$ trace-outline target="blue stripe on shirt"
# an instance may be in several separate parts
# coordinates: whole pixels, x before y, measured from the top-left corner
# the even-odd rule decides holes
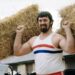
[[[44,50],[38,50],[34,51],[34,54],[41,53],[54,53],[52,54],[58,53],[62,53],[62,49],[61,51],[56,51]]]

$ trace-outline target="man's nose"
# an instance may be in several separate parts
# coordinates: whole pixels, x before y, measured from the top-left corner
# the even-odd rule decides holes
[[[45,22],[43,21],[41,21],[41,24],[45,24]]]

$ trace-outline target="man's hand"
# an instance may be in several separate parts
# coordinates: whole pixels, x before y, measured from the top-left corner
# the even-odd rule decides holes
[[[23,33],[25,28],[24,29],[24,25],[19,25],[16,30],[16,33]]]
[[[62,28],[65,29],[69,28],[70,30],[72,23],[68,21],[64,21],[62,24]]]

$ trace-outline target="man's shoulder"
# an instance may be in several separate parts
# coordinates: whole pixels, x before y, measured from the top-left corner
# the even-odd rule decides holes
[[[29,41],[31,43],[35,42],[33,41],[39,36],[34,36],[30,38]]]
[[[54,38],[59,38],[60,39],[64,38],[64,36],[60,34],[55,32],[54,34]]]
[[[34,36],[30,39],[32,40],[35,40],[38,36]]]

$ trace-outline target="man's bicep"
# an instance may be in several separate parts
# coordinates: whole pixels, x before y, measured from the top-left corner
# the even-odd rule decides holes
[[[32,46],[34,41],[36,37],[37,36],[33,37],[30,39],[24,44],[23,45],[21,51],[25,54],[26,54],[32,51]]]
[[[66,45],[66,40],[63,38],[60,42],[59,44],[62,50],[65,51]]]
[[[32,51],[31,44],[30,46],[29,42],[25,42],[27,43],[24,43],[20,51],[20,52],[22,55],[30,53]]]

